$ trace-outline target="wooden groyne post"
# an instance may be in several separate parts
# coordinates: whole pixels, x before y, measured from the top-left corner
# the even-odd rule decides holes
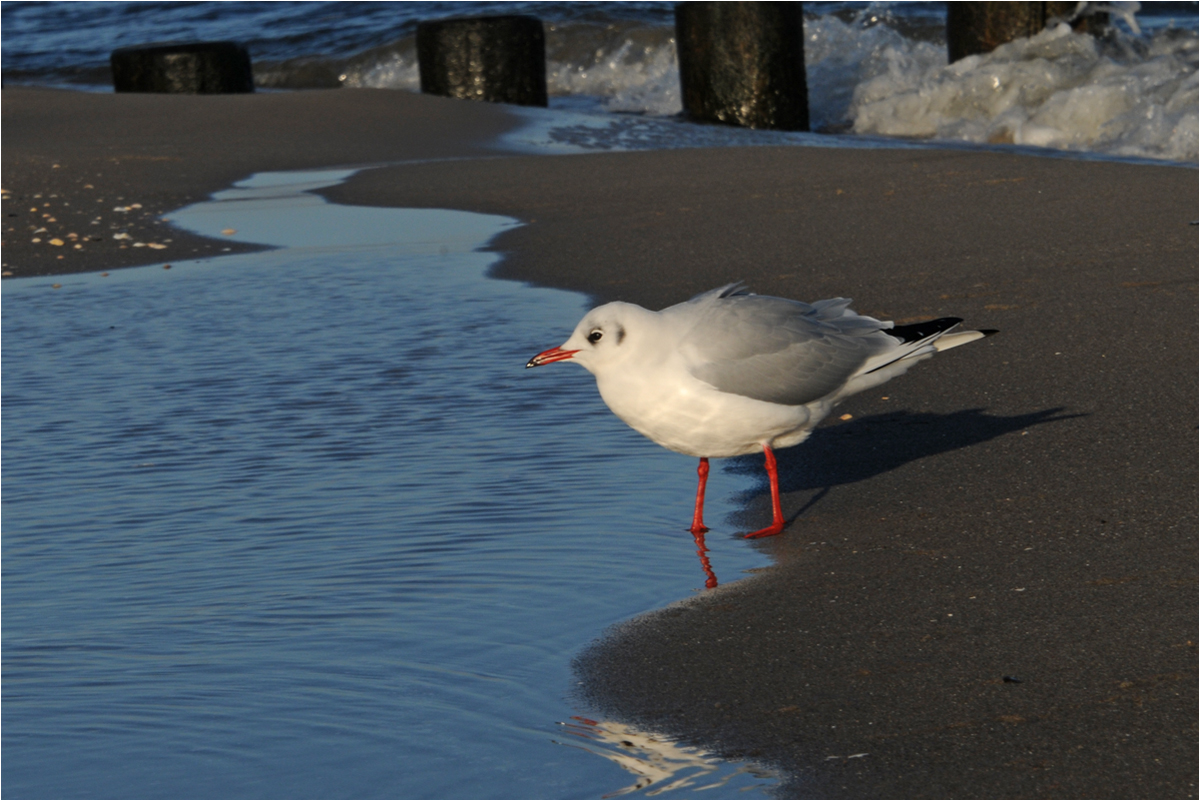
[[[804,34],[801,2],[683,2],[675,7],[676,41],[684,112],[696,121],[725,123],[747,127],[805,131],[809,128],[807,91],[804,58]]]
[[[109,55],[115,92],[128,92],[202,94],[249,93],[254,91],[251,59],[246,47],[233,42],[206,42],[159,43],[119,48]]]
[[[417,46],[421,92],[456,98],[546,107],[548,99],[545,71],[545,43],[542,22],[535,17],[524,15],[504,15],[500,16],[445,19],[419,23],[417,31]]]

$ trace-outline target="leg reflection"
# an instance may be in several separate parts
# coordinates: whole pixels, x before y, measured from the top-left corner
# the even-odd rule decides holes
[[[707,554],[708,550],[705,543],[704,531],[694,531],[693,534],[702,568],[706,575],[705,588],[710,589],[715,588],[718,584],[717,578],[713,570]]]

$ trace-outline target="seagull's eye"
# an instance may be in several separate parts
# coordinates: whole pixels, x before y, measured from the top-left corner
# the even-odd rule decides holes
[[[601,340],[603,336],[603,332],[600,330],[593,330],[588,336],[587,338],[589,342],[594,344]]]

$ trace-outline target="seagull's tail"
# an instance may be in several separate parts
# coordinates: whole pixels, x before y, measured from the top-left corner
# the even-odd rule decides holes
[[[999,332],[993,329],[960,331],[948,333],[962,322],[961,318],[947,317],[904,326],[896,326],[883,332],[907,345],[912,344],[917,351],[925,346],[932,346],[935,351],[941,352]],[[900,358],[904,358],[912,354],[904,353]]]
[[[874,364],[868,363],[864,372],[872,372],[898,361],[924,357],[933,353],[947,350],[994,334],[998,331],[993,329],[960,331],[949,333],[962,322],[962,318],[948,317],[882,330],[882,333],[899,340],[901,345],[896,349],[876,357],[878,361]]]
[[[948,317],[909,325],[897,326],[878,332],[900,342],[868,359],[838,395],[835,402],[856,393],[883,383],[907,371],[912,365],[937,353],[995,334],[997,330],[974,330],[951,332],[962,320],[958,318]]]

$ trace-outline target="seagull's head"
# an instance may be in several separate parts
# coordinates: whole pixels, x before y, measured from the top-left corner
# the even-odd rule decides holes
[[[594,374],[622,361],[630,355],[630,332],[638,330],[640,317],[652,313],[630,303],[614,302],[593,309],[582,319],[569,339],[560,346],[539,353],[526,364],[527,369],[558,361],[573,360]]]

